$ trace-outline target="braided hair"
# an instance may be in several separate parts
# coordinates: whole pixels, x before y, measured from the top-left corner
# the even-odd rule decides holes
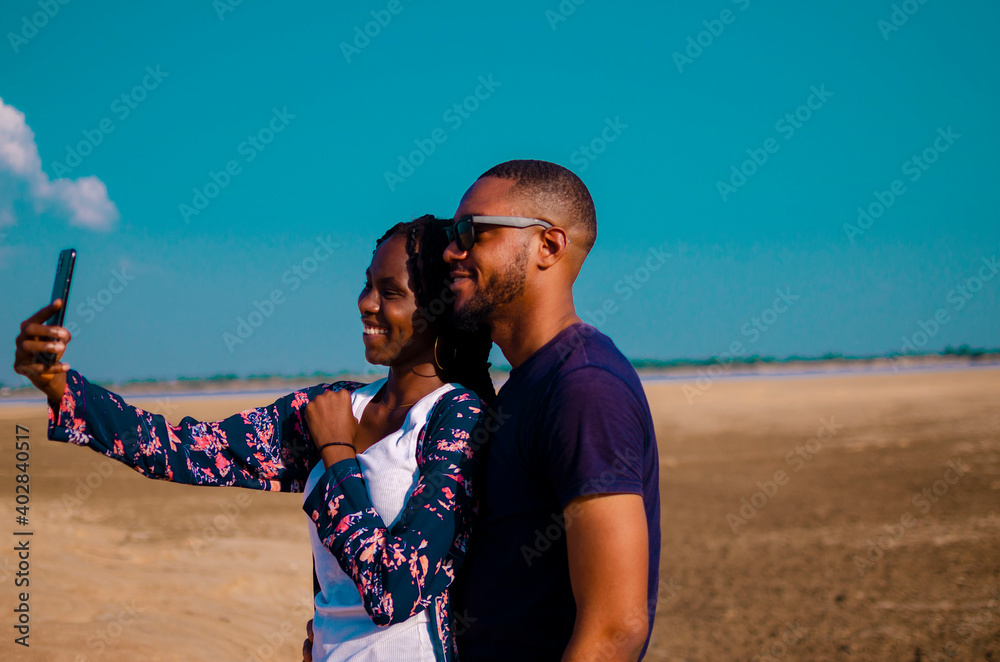
[[[406,239],[407,268],[414,276],[414,293],[419,312],[429,321],[438,337],[436,364],[439,360],[444,369],[437,368],[438,376],[445,382],[457,383],[477,393],[484,403],[491,407],[496,397],[495,388],[489,373],[491,365],[488,360],[492,344],[488,328],[484,327],[472,333],[459,331],[453,323],[453,308],[454,296],[448,286],[450,266],[441,258],[449,242],[444,230],[452,221],[425,215],[412,221],[398,223],[388,230],[376,243],[375,251],[392,236],[401,235]]]

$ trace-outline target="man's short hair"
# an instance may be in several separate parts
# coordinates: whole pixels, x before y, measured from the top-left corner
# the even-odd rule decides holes
[[[479,178],[490,177],[515,181],[509,194],[515,198],[529,198],[540,214],[552,211],[567,219],[573,228],[566,228],[577,233],[584,250],[588,253],[596,241],[597,233],[596,210],[589,191],[580,178],[570,170],[554,163],[537,160],[513,160],[498,164],[484,173]]]

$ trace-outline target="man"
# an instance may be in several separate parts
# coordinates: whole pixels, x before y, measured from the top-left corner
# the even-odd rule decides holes
[[[578,177],[563,167],[543,161],[518,160],[501,164],[484,173],[462,197],[445,260],[450,264],[457,322],[471,329],[485,323],[513,369],[494,406],[502,423],[490,442],[481,511],[456,588],[455,624],[460,656],[466,662],[494,660],[638,660],[645,652],[655,613],[660,545],[657,447],[649,407],[635,370],[607,336],[581,321],[576,313],[571,289],[596,238],[596,214],[590,194]]]

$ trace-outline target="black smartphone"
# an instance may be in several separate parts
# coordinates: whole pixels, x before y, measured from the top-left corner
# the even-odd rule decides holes
[[[76,253],[75,249],[65,249],[60,252],[50,303],[62,298],[63,304],[50,319],[46,321],[46,325],[63,326],[73,272],[75,263]],[[56,361],[56,355],[48,352],[40,352],[37,356],[44,365],[50,366]]]

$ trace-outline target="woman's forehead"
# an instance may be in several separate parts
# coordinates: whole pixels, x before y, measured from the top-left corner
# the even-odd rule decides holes
[[[405,285],[408,280],[407,266],[406,237],[401,234],[396,234],[384,241],[376,250],[371,263],[370,270],[373,277],[384,278],[395,278]]]

